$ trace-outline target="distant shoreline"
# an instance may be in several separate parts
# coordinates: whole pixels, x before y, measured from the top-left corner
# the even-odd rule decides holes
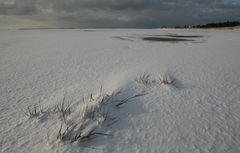
[[[185,30],[189,29],[194,30],[194,29],[199,30],[238,30],[240,29],[240,25],[236,26],[230,27],[171,27],[155,28],[24,28],[8,29],[0,29],[1,30],[24,30],[22,31],[27,30],[82,30],[91,31],[103,29],[107,30],[108,29],[120,29],[118,30],[123,29],[180,29],[178,30],[182,29]]]
[[[233,27],[210,27],[198,28],[194,28],[190,27],[192,28],[186,28],[189,29],[211,29],[215,30],[213,29],[220,30],[235,30],[240,29],[240,26],[235,26]],[[183,29],[184,29],[184,28],[183,27]]]
[[[190,29],[188,28],[193,29],[239,29],[240,25],[240,22],[236,21],[230,21],[232,22],[226,21],[228,22],[223,22],[209,23],[202,25],[196,25],[188,26],[190,25],[181,26],[177,26],[174,28],[181,29]]]

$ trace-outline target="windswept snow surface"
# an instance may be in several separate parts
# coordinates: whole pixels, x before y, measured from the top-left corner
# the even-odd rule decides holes
[[[18,30],[0,31],[0,151],[6,153],[26,153],[30,152],[34,153],[59,152],[73,153],[77,152],[130,153],[136,152],[149,153],[240,153],[240,30],[195,30],[153,29],[149,30],[133,29],[99,29],[81,30]],[[83,97],[98,93],[102,84],[104,91],[111,93],[123,89],[119,99],[124,99],[140,92],[144,92],[149,94],[129,101],[114,111],[110,108],[111,117],[117,117],[117,122],[109,126],[99,125],[99,132],[111,134],[112,136],[99,135],[83,143],[69,143],[58,141],[54,135],[58,130],[59,116],[55,114],[45,114],[39,118],[29,119],[24,113],[30,105],[39,104],[47,110],[62,102],[64,96],[66,102],[72,105],[72,110],[76,109]],[[168,42],[148,41],[142,41],[142,37],[158,35],[200,35],[204,37],[190,38],[195,41]],[[173,85],[160,85],[155,82],[142,84],[133,80],[145,72],[150,74],[150,80],[157,80],[164,75],[168,75],[175,79]]]

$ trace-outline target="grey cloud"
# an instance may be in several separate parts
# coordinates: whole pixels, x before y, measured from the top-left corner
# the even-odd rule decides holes
[[[57,23],[59,27],[63,26],[80,27],[153,27],[157,27],[165,25],[169,26],[173,25],[196,24],[207,22],[230,20],[240,20],[240,4],[236,1],[232,0],[231,3],[226,0],[184,0],[186,1],[178,0],[0,0],[0,15],[9,15],[22,16],[24,15],[31,19],[44,21],[53,20]]]
[[[28,15],[36,13],[37,9],[34,1],[30,0],[21,0],[11,1],[1,0],[0,3],[0,14],[4,14],[6,15],[10,14],[23,15]]]

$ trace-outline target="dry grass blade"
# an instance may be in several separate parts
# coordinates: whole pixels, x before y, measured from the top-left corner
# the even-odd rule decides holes
[[[61,123],[60,128],[57,135],[57,139],[61,138],[59,139],[61,139],[62,134],[61,134],[63,123]]]
[[[114,136],[111,134],[102,133],[98,132],[95,132],[90,135],[93,136],[91,135],[96,135],[109,136]]]
[[[149,93],[139,93],[141,94],[137,94],[133,96],[120,101],[119,103],[114,106],[118,107],[121,106],[121,105],[126,103],[130,100],[141,96],[147,95]]]
[[[90,94],[89,102],[94,101],[93,94]]]

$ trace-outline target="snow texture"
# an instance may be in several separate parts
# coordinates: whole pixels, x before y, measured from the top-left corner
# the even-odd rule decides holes
[[[6,153],[23,153],[28,152],[37,153],[50,152],[55,153],[59,152],[70,153],[86,152],[99,153],[130,153],[134,152],[149,153],[240,153],[240,59],[240,30],[187,30],[165,29],[98,29],[86,30],[82,29],[62,30],[0,30],[0,151]],[[71,143],[56,138],[62,123],[63,132],[69,126],[75,125],[70,135],[81,132],[81,138],[93,132],[97,133],[85,141]],[[144,41],[145,36],[192,39],[190,41]],[[29,118],[25,113],[28,107],[32,108],[39,105],[44,110],[36,117]],[[65,98],[65,108],[70,105],[71,113],[64,112],[66,120],[63,125],[63,113],[55,106],[60,106]],[[104,95],[97,98],[102,85],[104,94],[112,97],[101,104],[101,99]],[[129,98],[140,93],[148,94],[134,98]],[[165,75],[170,84],[162,83]],[[116,105],[124,100],[128,100],[117,108]],[[93,111],[101,112],[94,116],[90,116]],[[94,97],[90,104],[88,101],[89,97]],[[103,115],[108,112],[107,119]]]

